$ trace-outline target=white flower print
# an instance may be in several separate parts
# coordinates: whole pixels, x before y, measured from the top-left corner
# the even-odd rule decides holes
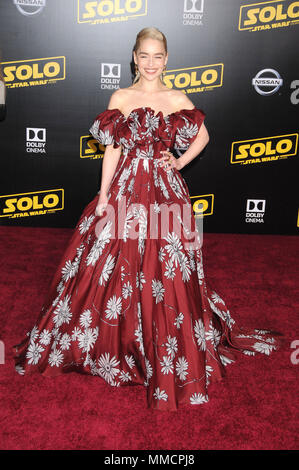
[[[52,335],[54,339],[53,343],[52,344],[52,349],[56,349],[60,341],[62,333],[61,332],[60,333],[58,328],[56,328],[52,330]]]
[[[44,348],[39,345],[35,344],[36,343],[31,342],[28,347],[26,354],[26,356],[28,359],[28,364],[32,364],[36,365],[41,357],[41,352],[45,351],[44,350]]]
[[[182,312],[180,312],[178,316],[177,316],[175,321],[174,324],[177,328],[178,329],[180,329],[180,327],[183,322],[184,316]]]
[[[59,367],[60,365],[63,361],[63,355],[61,351],[56,349],[54,349],[50,354],[48,360],[49,363],[52,368],[54,366]]]
[[[76,249],[77,253],[77,254],[73,262],[69,260],[67,261],[65,265],[62,269],[62,280],[66,282],[68,280],[76,275],[79,269],[79,266],[82,255],[83,252],[85,247],[83,243]],[[62,292],[62,288],[61,286],[61,290]]]
[[[257,354],[253,351],[248,350],[244,350],[242,351],[244,355],[254,356]]]
[[[156,304],[162,301],[164,297],[164,294],[165,290],[161,281],[159,280],[153,279],[152,282],[152,289],[153,295],[156,299]]]
[[[210,377],[212,372],[213,372],[213,368],[211,366],[207,365],[206,366],[206,376],[207,386],[210,382],[209,377]]]
[[[110,231],[112,224],[110,220],[104,227],[103,229],[98,236],[91,249],[86,258],[86,264],[94,266],[97,261],[102,253],[105,247],[111,240],[112,235]]]
[[[151,378],[153,374],[153,370],[151,365],[148,359],[146,358],[145,357],[145,361],[147,376],[147,382],[148,384],[148,380]]]
[[[158,254],[158,258],[160,262],[163,262],[164,260],[166,255],[165,254],[164,249],[165,248],[161,247]]]
[[[271,355],[270,354],[275,347],[269,343],[257,342],[253,345],[253,348],[258,352],[263,353],[267,355]]]
[[[231,359],[226,357],[227,356],[221,355],[220,354],[220,359],[223,365],[225,366],[229,364],[235,362]]]
[[[159,175],[159,184],[162,192],[165,198],[168,199],[170,198],[167,188],[163,180],[161,175]]]
[[[152,115],[150,110],[145,112],[145,127],[147,127],[147,129],[145,132],[141,132],[141,134],[148,135],[152,134],[154,130],[158,128],[159,126],[159,117],[157,116]]]
[[[130,296],[132,295],[133,289],[130,283],[131,282],[126,282],[128,283],[125,283],[122,289],[122,295],[124,299],[126,299]]]
[[[179,357],[176,363],[176,372],[179,377],[181,381],[185,381],[188,373],[187,371],[188,367],[188,362],[184,356],[183,357]]]
[[[69,350],[71,342],[71,337],[66,333],[64,333],[61,338],[60,341],[60,345],[62,350]]]
[[[134,188],[134,182],[135,182],[134,178],[132,178],[127,188],[128,193],[132,193]]]
[[[222,303],[224,306],[225,304],[222,298],[214,291],[213,290],[211,297],[212,301],[216,303]]]
[[[125,277],[126,273],[125,272],[125,266],[122,265],[121,268],[121,280],[123,281]]]
[[[197,262],[196,264],[197,270],[197,274],[200,286],[201,284],[202,286],[204,279],[204,275],[203,266],[201,262]]]
[[[110,358],[110,353],[105,352],[107,353],[101,355],[98,361],[99,367],[98,371],[101,377],[105,379],[107,382],[111,384],[114,380],[117,375],[120,371],[117,367],[119,365],[120,361],[119,362],[115,356],[114,356]]]
[[[132,211],[128,210],[126,216],[123,226],[123,232],[122,237],[125,242],[128,240],[129,236],[129,231],[130,231],[132,226],[131,223],[134,219],[134,215]]]
[[[127,372],[121,371],[119,375],[120,380],[123,382],[128,382],[132,380],[131,376],[130,376],[129,372]]]
[[[121,200],[124,194],[126,185],[132,170],[130,167],[128,168],[124,168],[122,172],[119,176],[117,184],[118,184],[119,188],[118,192],[116,196],[116,201]]]
[[[168,260],[165,265],[166,269],[164,273],[165,277],[168,279],[169,279],[173,280],[176,274],[175,273],[175,269],[172,260]]]
[[[173,359],[174,358],[176,353],[178,350],[177,338],[175,337],[171,337],[170,334],[167,338],[167,341],[166,346],[167,352],[171,359]]]
[[[40,333],[39,340],[39,342],[45,346],[50,344],[51,336],[51,332],[49,330],[45,329]]]
[[[122,301],[121,297],[118,297],[117,299],[116,295],[114,295],[108,300],[107,305],[107,307],[105,311],[106,313],[106,318],[110,319],[109,320],[113,319],[117,319],[118,315],[121,315],[122,309]]]
[[[159,387],[157,387],[154,392],[153,397],[158,400],[162,400],[166,401],[168,400],[168,396],[166,392],[164,391],[166,390],[161,390],[161,392]]]
[[[159,187],[159,180],[157,168],[156,166],[154,170],[153,168],[154,187]],[[154,159],[153,162],[155,166],[158,164],[158,159]]]
[[[100,277],[99,280],[99,285],[105,285],[105,283],[108,279],[113,270],[115,263],[115,257],[113,257],[110,253],[107,258]]]
[[[210,321],[210,324],[209,329],[206,333],[206,340],[212,342],[214,349],[215,351],[219,343],[221,338],[221,333],[215,328],[213,326]]]
[[[57,292],[59,292],[61,294],[65,284],[64,283],[62,279],[57,286]]]
[[[160,360],[161,368],[161,372],[164,374],[172,373],[173,375],[173,363],[170,357],[168,356],[163,356],[163,360],[161,362]]]
[[[110,145],[114,143],[114,137],[110,132],[108,129],[104,130],[100,129],[100,121],[96,119],[90,128],[89,131],[92,135],[100,144],[105,145]]]
[[[156,213],[160,213],[161,211],[160,206],[156,200],[155,199],[154,206],[154,212]]]
[[[191,272],[189,262],[189,260],[185,254],[181,253],[179,258],[180,260],[180,269],[182,273],[182,279],[185,283],[185,281],[189,281]]]
[[[79,336],[78,340],[79,348],[83,350],[83,352],[89,352],[92,347],[93,347],[95,342],[96,342],[98,336],[99,328],[97,327],[95,328],[88,328],[82,332]]]
[[[169,183],[171,187],[177,198],[183,198],[182,189],[181,191],[181,186],[174,171],[175,170],[172,170],[167,173]]]
[[[135,360],[132,354],[131,356],[125,355],[125,359],[127,363],[131,370],[135,365]]]
[[[136,157],[143,160],[143,168],[145,172],[149,173],[149,160],[153,158],[154,152],[152,145],[149,145],[149,148],[144,150],[138,149],[136,151]]]
[[[137,270],[136,275],[136,286],[138,289],[138,286],[141,291],[143,287],[142,283],[143,284],[147,283],[146,282],[144,275],[144,273],[142,271],[138,272]]]
[[[254,331],[259,334],[269,334],[271,333],[270,330],[256,329]]]
[[[92,318],[91,311],[88,309],[81,313],[80,318],[80,324],[82,328],[88,328],[90,325],[92,321]]]
[[[79,230],[80,234],[83,234],[87,232],[91,224],[95,217],[94,215],[90,215],[89,217],[85,216],[83,220],[79,226]]]
[[[228,309],[224,310],[222,310],[218,309],[214,302],[208,297],[208,301],[211,308],[221,319],[225,321],[229,328],[232,328],[232,326],[235,322],[231,317]]]
[[[208,402],[208,396],[200,393],[193,393],[191,397],[190,398],[190,402],[192,405],[196,405],[206,403]]]
[[[82,332],[80,328],[76,327],[75,327],[72,332],[72,341],[76,341],[79,337]]]
[[[194,329],[195,335],[197,339],[197,343],[200,349],[200,350],[205,351],[206,349],[206,345],[205,330],[204,325],[201,319],[195,321]]]
[[[16,372],[20,374],[20,375],[24,375],[25,373],[25,371],[23,367],[19,365],[16,365],[15,368]]]
[[[182,254],[182,245],[181,241],[177,235],[173,231],[172,233],[168,233],[168,235],[164,238],[168,243],[169,244],[165,245],[165,249],[168,253],[170,257],[170,258],[174,263],[176,267],[179,265],[181,256]]]
[[[66,295],[66,297],[62,300],[60,300],[54,312],[53,322],[55,323],[56,327],[60,327],[63,323],[69,323],[72,317],[72,313],[71,313],[69,305],[70,299],[70,295]]]
[[[185,149],[189,144],[189,139],[197,135],[199,131],[197,123],[192,123],[188,121],[188,119],[183,116],[181,117],[185,120],[185,124],[184,126],[180,126],[177,130],[176,135],[174,146],[175,149]]]
[[[30,342],[32,342],[36,341],[39,335],[39,331],[37,326],[34,326],[30,332],[29,334],[30,336]]]
[[[58,284],[60,285],[62,284],[63,286],[62,290],[61,288],[60,291],[57,286],[57,290],[59,290],[59,294],[53,301],[52,304],[53,307],[56,307],[61,296],[63,291],[64,285],[63,281],[62,281]]]

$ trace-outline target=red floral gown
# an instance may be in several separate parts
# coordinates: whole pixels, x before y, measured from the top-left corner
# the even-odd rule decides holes
[[[105,110],[96,117],[90,129],[91,134],[103,145],[112,144],[116,148],[122,145],[122,152],[108,191],[108,205],[112,211],[95,216],[98,193],[83,210],[54,276],[46,299],[36,322],[23,341],[14,347],[16,371],[22,375],[38,372],[47,377],[74,371],[100,377],[112,386],[142,385],[146,387],[148,408],[164,410],[176,410],[180,404],[198,405],[208,402],[208,385],[224,376],[226,366],[235,360],[233,350],[253,357],[257,353],[269,354],[279,346],[278,334],[267,330],[243,328],[237,326],[225,302],[209,285],[204,275],[200,245],[189,242],[188,233],[195,233],[195,241],[200,242],[187,185],[179,171],[174,168],[168,171],[157,163],[161,150],[186,149],[194,141],[206,114],[196,107],[191,110],[184,109],[166,116],[160,112],[156,114],[150,107],[141,107],[133,110],[127,118],[117,109]],[[161,209],[175,205],[180,209],[187,208],[187,223],[180,211],[172,218],[162,234]],[[151,236],[150,227],[158,229],[158,236]],[[178,233],[177,220],[183,230]]]

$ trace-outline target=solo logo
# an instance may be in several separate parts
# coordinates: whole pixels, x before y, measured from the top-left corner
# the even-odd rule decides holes
[[[65,79],[65,56],[59,56],[57,57],[41,58],[6,62],[2,62],[4,77],[5,82],[8,88],[25,87],[39,85],[46,85],[49,83]]]
[[[213,213],[214,205],[214,194],[205,194],[207,195],[196,196],[192,196],[190,197],[195,217],[201,217],[214,214]]]
[[[9,195],[0,196],[0,217],[18,218],[39,215],[44,215],[48,213],[51,213],[64,208],[64,189],[55,189],[51,190],[47,190]]]
[[[240,6],[239,25],[239,30],[248,30],[252,32],[262,30],[269,30],[274,28],[285,27],[298,24],[299,18],[299,1],[285,0],[274,0],[263,2]]]
[[[221,87],[223,82],[223,70],[224,66],[223,62],[218,64],[215,64],[179,69],[168,70],[164,76],[164,83],[170,88],[174,88],[187,91],[189,93],[201,92],[212,89],[216,87]]]
[[[92,24],[107,23],[126,20],[131,17],[143,16],[147,14],[147,0],[116,0],[94,1],[78,0],[78,23],[90,23]]]
[[[80,139],[80,158],[84,158],[95,159],[102,158],[105,150],[105,146],[101,144],[93,137],[89,135],[87,136],[81,136]]]
[[[287,158],[287,157],[297,155],[298,139],[298,133],[254,139],[233,142],[231,149],[231,163],[234,164],[238,163],[241,164],[248,164],[266,162],[274,161]]]

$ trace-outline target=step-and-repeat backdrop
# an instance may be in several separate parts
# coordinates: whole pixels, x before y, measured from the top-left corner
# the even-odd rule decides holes
[[[104,149],[95,142],[88,130],[96,115],[107,108],[110,96],[115,89],[130,86],[132,82],[132,51],[137,33],[146,26],[155,26],[164,33],[168,41],[169,57],[165,79],[167,86],[184,91],[195,105],[206,112],[205,123],[210,135],[210,140],[205,150],[181,172],[189,187],[195,216],[203,219],[204,232],[296,234],[299,226],[298,201],[299,61],[298,47],[299,29],[299,0],[278,0],[253,2],[237,0],[6,0],[0,2],[0,36],[1,68],[6,87],[6,117],[0,123],[1,180],[0,197],[0,224],[7,225],[74,227],[83,209],[99,191],[102,160]]]

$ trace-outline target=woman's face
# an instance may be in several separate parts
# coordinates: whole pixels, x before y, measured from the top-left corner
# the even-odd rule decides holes
[[[151,80],[160,76],[167,62],[167,56],[162,42],[156,39],[147,38],[142,40],[140,48],[137,50],[136,54],[134,50],[134,60],[137,65],[141,75],[146,79]]]

